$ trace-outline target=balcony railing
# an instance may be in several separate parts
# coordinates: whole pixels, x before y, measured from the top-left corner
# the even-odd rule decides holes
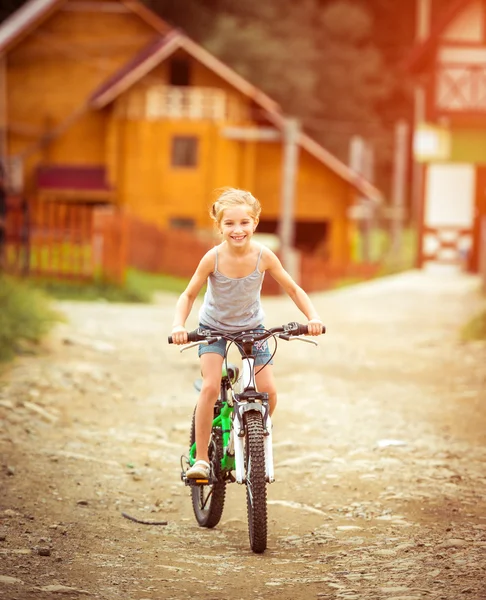
[[[457,113],[484,113],[486,116],[486,65],[458,65],[443,67],[438,73],[436,87],[436,108],[442,112]]]
[[[248,118],[247,109],[236,97],[232,97],[224,91],[216,88],[196,87],[184,87],[157,85],[130,94],[117,108],[117,112],[130,119],[160,120],[165,119],[182,119],[239,122]]]

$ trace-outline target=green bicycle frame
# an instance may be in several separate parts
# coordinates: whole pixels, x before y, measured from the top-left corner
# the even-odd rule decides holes
[[[227,452],[232,426],[232,421],[233,407],[228,404],[225,397],[222,401],[221,409],[219,415],[214,418],[212,424],[212,428],[221,428],[223,449],[223,456],[221,460],[221,467],[223,471],[230,471],[235,469],[235,459],[234,454],[230,456]],[[189,462],[191,466],[195,463],[196,457],[196,444],[194,443],[190,449],[189,458]],[[222,380],[228,377],[226,367],[226,365],[223,365],[222,374]],[[224,389],[226,395],[232,391],[225,386]],[[221,387],[223,392],[223,384]]]

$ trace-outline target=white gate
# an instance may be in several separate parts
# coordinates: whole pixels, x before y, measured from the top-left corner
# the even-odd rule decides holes
[[[459,266],[464,268],[467,264],[469,255],[473,248],[473,235],[475,204],[476,174],[474,165],[459,163],[430,164],[426,170],[424,195],[423,234],[421,246],[421,261],[424,266],[432,264],[438,265],[443,264]]]

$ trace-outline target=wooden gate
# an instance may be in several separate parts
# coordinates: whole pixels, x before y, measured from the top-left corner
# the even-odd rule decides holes
[[[6,253],[5,270],[11,274],[78,281],[107,280],[117,283],[123,283],[125,268],[125,228],[123,216],[114,210],[88,203],[82,203],[51,201],[29,201],[20,197],[9,197],[8,204],[6,235]]]
[[[475,190],[476,178],[474,165],[458,163],[429,164],[426,171],[424,206],[422,228],[420,262],[422,266],[426,263],[445,264],[453,265],[464,268],[470,268],[474,247],[474,230]]]

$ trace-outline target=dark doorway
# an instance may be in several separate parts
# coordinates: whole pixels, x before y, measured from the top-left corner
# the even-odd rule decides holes
[[[299,250],[311,254],[317,254],[323,257],[327,257],[330,226],[327,221],[298,221],[295,225],[295,247]],[[278,234],[278,220],[262,219],[259,223],[257,232],[266,233]]]

